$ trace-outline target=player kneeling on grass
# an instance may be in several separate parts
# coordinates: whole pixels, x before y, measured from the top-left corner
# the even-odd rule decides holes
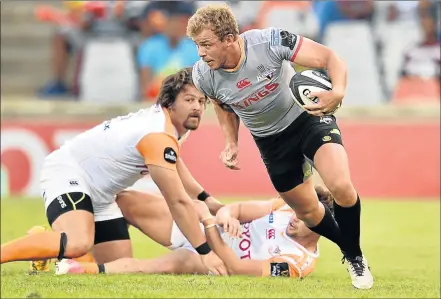
[[[191,130],[197,130],[208,99],[196,89],[192,80],[191,69],[187,68],[167,77],[163,82],[157,103],[150,108],[106,121],[75,137],[46,157],[41,176],[41,189],[45,204],[47,218],[53,230],[30,234],[1,246],[1,264],[16,261],[30,261],[50,259],[76,258],[86,255],[95,244],[94,251],[99,249],[96,244],[106,243],[110,240],[122,241],[110,244],[116,246],[126,243],[131,249],[127,225],[115,200],[117,194],[131,186],[144,175],[149,173],[163,195],[173,217],[183,233],[201,256],[201,262],[216,274],[224,271],[224,266],[207,245],[205,237],[199,228],[196,211],[188,193],[186,183],[180,176],[182,169],[180,161],[178,139]]]
[[[204,201],[194,201],[201,222],[205,227],[205,232],[210,246],[224,262],[229,275],[305,277],[313,271],[319,254],[318,245],[319,235],[308,229],[305,224],[297,218],[295,212],[280,198],[258,201],[246,201],[224,205],[211,197]],[[57,274],[76,273],[132,273],[207,274],[208,270],[201,262],[191,245],[176,225],[164,200],[159,196],[137,191],[125,191],[118,196],[118,203],[128,221],[156,242],[174,251],[161,257],[152,259],[141,259],[125,258],[104,264],[88,263],[71,260],[62,260],[57,267]],[[333,199],[330,193],[317,186],[316,191],[320,201],[333,211]]]

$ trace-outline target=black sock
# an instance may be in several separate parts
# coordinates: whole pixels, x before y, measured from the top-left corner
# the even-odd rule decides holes
[[[105,268],[104,264],[98,264],[99,275],[100,274],[105,274]]]
[[[319,223],[319,224],[314,227],[309,227],[309,229],[318,234],[325,237],[330,240],[336,244],[340,247],[341,241],[341,235],[340,230],[337,223],[333,217],[331,212],[327,206],[323,205],[325,209],[325,213],[323,218]]]
[[[348,207],[340,207],[335,201],[334,204],[335,218],[340,228],[342,239],[342,243],[347,250],[345,248],[344,253],[351,257],[361,256],[362,254],[360,243],[360,226],[361,208],[360,199],[357,193],[357,200],[354,206]]]

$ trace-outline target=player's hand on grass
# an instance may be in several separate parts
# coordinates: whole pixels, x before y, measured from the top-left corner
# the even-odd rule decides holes
[[[240,168],[238,165],[238,157],[239,149],[237,144],[235,143],[229,143],[222,152],[220,157],[225,166],[231,169],[235,170],[239,170]]]
[[[309,113],[316,116],[323,116],[328,114],[332,114],[338,107],[342,100],[344,96],[344,92],[341,92],[337,90],[328,90],[330,91],[312,92],[307,96],[312,99],[316,97],[318,98],[318,102],[315,104],[303,105],[304,109]]]
[[[215,251],[211,251],[211,252],[205,255],[201,255],[201,257],[202,261],[209,271],[210,274],[217,275],[228,275],[228,273],[224,264],[220,258],[213,252]]]
[[[216,219],[216,223],[222,227],[224,231],[224,232],[228,233],[229,236],[235,238],[239,238],[241,235],[241,228],[239,220],[232,217],[217,217]]]

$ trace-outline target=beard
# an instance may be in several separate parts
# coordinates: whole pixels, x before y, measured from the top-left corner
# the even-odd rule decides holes
[[[185,129],[190,130],[196,130],[198,127],[200,123],[200,117],[188,117],[186,121],[185,121],[183,125]]]

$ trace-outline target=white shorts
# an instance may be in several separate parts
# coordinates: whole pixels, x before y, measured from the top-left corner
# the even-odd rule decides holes
[[[91,199],[94,210],[94,217],[96,222],[115,219],[123,217],[121,210],[115,201],[115,195],[103,195],[96,191],[89,183],[91,180],[87,175],[70,156],[67,150],[58,150],[47,156],[41,172],[40,183],[41,193],[45,203],[46,210],[51,203],[59,196],[71,192],[81,192],[87,194]]]

